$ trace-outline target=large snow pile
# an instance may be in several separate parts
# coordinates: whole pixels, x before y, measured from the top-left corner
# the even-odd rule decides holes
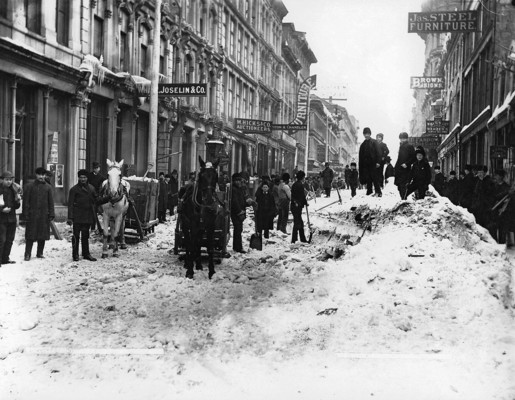
[[[322,208],[338,197],[310,201],[310,219],[314,233],[312,244],[290,244],[290,236],[274,231],[261,252],[254,250],[222,260],[212,281],[207,280],[207,271],[196,271],[194,280],[185,279],[181,260],[172,255],[174,222],[159,225],[151,240],[133,245],[118,259],[110,258],[97,263],[71,262],[71,244],[50,240],[46,259],[4,266],[0,271],[0,375],[3,381],[0,398],[70,398],[108,398],[315,399],[367,398],[392,399],[512,399],[515,394],[513,294],[510,290],[513,266],[503,247],[496,244],[469,213],[436,195],[423,200],[400,202],[393,187],[386,186],[383,198],[366,197],[361,191],[351,200],[348,190],[342,192],[343,202]],[[23,229],[19,230],[12,258],[21,260]],[[244,238],[248,238],[254,229],[249,218],[245,224]],[[100,254],[100,242],[92,245],[94,254]]]

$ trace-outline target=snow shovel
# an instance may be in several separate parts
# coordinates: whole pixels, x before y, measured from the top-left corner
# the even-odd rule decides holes
[[[262,238],[260,234],[258,232],[256,226],[256,230],[255,233],[252,234],[250,240],[250,248],[252,248],[261,251],[262,249]]]
[[[309,232],[309,237],[307,242],[310,243],[311,243],[312,238],[313,234],[313,229],[312,231],[311,226],[309,218],[308,206],[306,204],[306,209],[307,221]]]

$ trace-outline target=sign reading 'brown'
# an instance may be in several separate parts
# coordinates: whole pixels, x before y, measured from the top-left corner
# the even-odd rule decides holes
[[[479,26],[478,11],[457,11],[453,12],[430,12],[408,13],[408,33],[424,33],[447,32],[471,32],[479,30]]]
[[[443,77],[411,77],[411,81],[410,88],[413,89],[444,89],[444,81]]]

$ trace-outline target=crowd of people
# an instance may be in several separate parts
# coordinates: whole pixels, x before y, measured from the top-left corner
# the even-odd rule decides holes
[[[424,199],[431,184],[439,195],[447,197],[453,204],[463,207],[475,216],[477,223],[485,227],[497,241],[510,247],[514,245],[513,235],[515,231],[515,183],[511,187],[506,181],[506,172],[500,168],[490,175],[487,167],[466,165],[463,171],[450,171],[447,177],[442,173],[439,166],[435,166],[433,174],[424,149],[410,144],[407,132],[399,133],[400,144],[396,164],[392,165],[388,147],[383,141],[383,134],[379,133],[374,140],[369,127],[363,129],[364,140],[360,147],[358,163],[353,162],[346,166],[342,177],[337,177],[327,161],[321,173],[307,177],[304,171],[293,169],[293,180],[288,172],[277,175],[261,176],[257,189],[251,190],[249,172],[234,173],[231,180],[225,170],[219,174],[218,189],[223,192],[230,191],[231,201],[230,217],[233,226],[232,247],[235,252],[245,253],[242,240],[243,223],[247,216],[247,208],[252,207],[254,212],[256,234],[269,239],[270,231],[274,229],[286,235],[289,215],[294,216],[290,242],[307,242],[302,212],[308,205],[308,198],[324,195],[330,197],[332,188],[351,190],[351,197],[355,196],[358,188],[365,188],[367,195],[381,197],[384,185],[393,179],[402,201],[413,193],[416,200]],[[25,225],[25,261],[31,261],[33,244],[37,243],[36,257],[43,258],[45,243],[50,237],[50,226],[55,217],[53,188],[50,182],[51,172],[39,166],[23,189],[15,183],[13,173],[5,170],[0,176],[0,265],[14,262],[9,258],[17,227],[16,211],[23,204],[21,218]],[[84,260],[97,261],[89,252],[89,230],[97,228],[100,232],[101,228],[98,218],[98,207],[111,199],[101,193],[101,187],[106,178],[100,172],[100,164],[94,161],[91,171],[83,170],[78,171],[78,183],[70,189],[68,199],[68,224],[73,226],[72,245],[72,257],[74,261],[79,261],[79,242]],[[180,188],[177,171],[173,170],[170,174],[159,173],[158,222],[166,222],[167,216],[174,216],[187,186],[195,184],[196,172],[191,172],[184,186]]]

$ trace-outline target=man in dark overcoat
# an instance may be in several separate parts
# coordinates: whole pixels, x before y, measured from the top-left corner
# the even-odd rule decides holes
[[[366,194],[369,195],[373,193],[372,189],[374,187],[375,195],[381,198],[382,194],[379,178],[378,168],[379,170],[382,157],[379,144],[376,140],[371,138],[371,129],[367,127],[362,131],[365,139],[361,145],[359,151],[359,158],[358,162],[360,183],[367,186],[367,190]]]
[[[92,185],[99,196],[100,190],[103,183],[107,178],[100,173],[100,164],[96,161],[92,163],[92,170],[88,176],[88,183]],[[102,229],[97,213],[95,214],[95,225],[100,233]]]
[[[439,166],[435,166],[434,168],[435,174],[433,182],[433,186],[439,195],[443,196],[444,195],[446,180],[444,175],[441,171],[440,167]]]
[[[426,158],[426,154],[424,149],[419,145],[415,150],[416,159],[411,168],[410,177],[410,181],[407,187],[407,192],[406,197],[410,195],[411,193],[415,193],[415,199],[424,199],[430,183],[431,183],[431,171],[429,163]]]
[[[389,153],[389,149],[386,143],[384,143],[384,135],[383,133],[379,133],[376,135],[376,139],[378,143],[380,149],[381,157],[380,166],[377,170],[379,176],[378,178],[382,189],[384,186],[384,179],[385,181],[384,172],[384,167],[386,164],[386,158],[388,157]]]
[[[474,190],[473,200],[471,206],[471,210],[475,217],[477,223],[489,230],[491,222],[491,209],[494,205],[495,189],[495,184],[487,173],[488,169],[485,165],[478,168],[477,181]]]
[[[394,183],[397,187],[402,200],[407,199],[407,186],[410,180],[411,166],[415,161],[415,148],[408,141],[408,134],[402,131],[399,135],[400,144],[397,161],[395,165],[395,178]]]
[[[14,211],[20,207],[20,198],[16,190],[13,186],[14,175],[9,171],[4,171],[1,176],[3,181],[0,184],[0,268],[3,264],[16,263],[9,258],[16,231],[16,211]]]
[[[170,186],[169,184],[171,176],[168,174],[159,177],[159,184],[158,207],[158,216],[159,222],[163,223],[166,222],[166,213],[169,208],[170,192]]]
[[[471,212],[472,208],[472,204],[474,200],[474,191],[476,183],[476,179],[472,171],[472,166],[467,164],[464,169],[464,177],[461,181],[459,186],[460,192],[460,205],[466,209]]]
[[[88,172],[85,170],[78,170],[78,176],[79,182],[70,189],[68,200],[68,225],[73,225],[72,248],[72,257],[74,261],[79,261],[79,240],[81,241],[82,255],[85,260],[96,261],[96,258],[91,256],[89,248],[89,231],[91,226],[95,224],[95,219],[97,199],[97,195],[94,186],[88,183]]]
[[[326,161],[325,165],[325,169],[320,174],[322,179],[324,192],[325,192],[325,197],[330,197],[331,190],[334,177],[334,172],[330,167],[330,163]]]
[[[301,170],[297,172],[296,178],[296,182],[292,185],[291,196],[291,209],[294,221],[293,220],[292,239],[292,243],[295,243],[299,238],[300,241],[305,243],[308,242],[305,235],[304,228],[304,223],[302,217],[302,211],[304,207],[308,207],[308,204],[304,187],[304,183],[305,175],[304,171]]]
[[[256,230],[260,235],[263,234],[265,238],[269,238],[269,229],[273,226],[273,222],[276,212],[276,206],[274,196],[271,190],[271,184],[269,179],[263,181],[260,187],[256,190],[255,199],[257,204],[257,208],[255,216]]]
[[[46,183],[45,178],[47,171],[42,167],[38,167],[35,172],[36,174],[36,180],[32,183],[28,184],[24,192],[23,207],[23,214],[26,219],[25,237],[26,241],[24,259],[30,261],[33,244],[37,240],[37,249],[36,256],[39,258],[44,258],[43,252],[46,240],[50,240],[50,223],[55,218],[54,203],[53,195],[51,186]]]
[[[459,182],[456,177],[456,171],[453,170],[449,172],[449,177],[445,185],[444,190],[444,194],[454,205],[458,205],[459,201]]]

